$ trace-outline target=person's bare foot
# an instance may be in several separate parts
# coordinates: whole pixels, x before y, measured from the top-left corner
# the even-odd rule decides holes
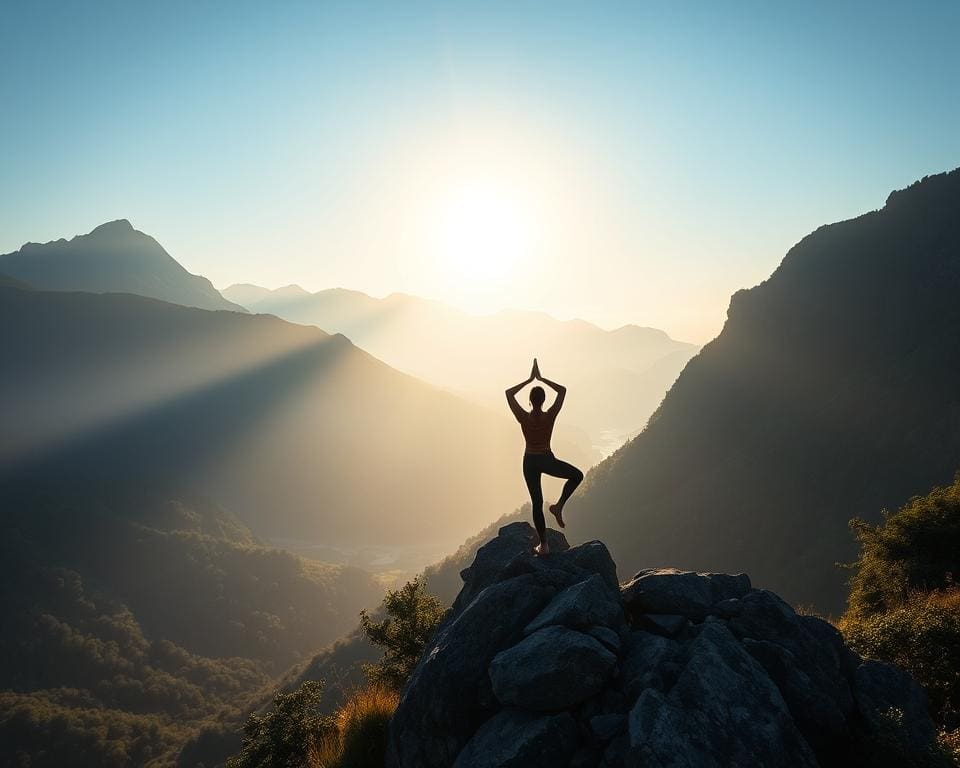
[[[566,527],[562,515],[562,506],[558,504],[554,504],[549,506],[549,510],[552,515],[556,518],[558,525],[562,528]]]
[[[539,556],[545,556],[550,554],[549,545],[545,541],[537,545],[534,549],[535,553]]]

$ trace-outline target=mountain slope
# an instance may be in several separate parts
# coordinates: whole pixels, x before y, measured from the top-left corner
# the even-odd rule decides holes
[[[238,717],[282,669],[353,625],[359,610],[377,602],[381,591],[369,575],[352,568],[326,566],[259,545],[247,529],[225,511],[201,500],[173,501],[157,496],[88,493],[23,500],[7,494],[0,515],[0,707],[0,754],[37,766],[92,765],[173,765],[181,747],[207,718]]]
[[[27,243],[18,251],[0,256],[0,271],[41,290],[131,293],[193,307],[215,310],[245,311],[242,307],[223,298],[206,278],[190,274],[151,237],[134,229],[127,220],[122,219],[98,226],[88,234],[41,244]]]
[[[224,290],[224,295],[253,311],[275,314],[291,321],[313,324],[329,332],[342,332],[358,345],[393,366],[491,407],[501,408],[501,390],[524,375],[533,357],[538,356],[546,373],[571,388],[562,423],[585,430],[592,445],[605,448],[611,443],[615,445],[640,430],[684,365],[698,351],[695,345],[675,341],[659,330],[628,325],[610,332],[581,320],[560,321],[538,312],[505,311],[486,316],[471,315],[435,301],[397,293],[380,300],[356,291],[333,289],[311,294],[294,285],[272,291],[249,285],[236,285]]]
[[[774,274],[760,286],[734,294],[723,332],[686,367],[643,433],[594,470],[570,511],[570,536],[608,539],[618,561],[655,566],[669,563],[704,570],[748,570],[760,584],[784,592],[791,599],[838,611],[842,605],[844,575],[833,564],[854,559],[855,547],[846,522],[855,515],[876,520],[882,507],[893,508],[930,486],[948,480],[960,464],[960,214],[960,172],[930,177],[890,196],[882,210],[819,229],[792,248]]]
[[[177,494],[181,489],[200,491],[233,511],[260,535],[298,537],[328,544],[454,544],[503,509],[513,509],[525,493],[517,466],[523,445],[514,423],[395,371],[352,345],[347,339],[270,317],[203,311],[123,294],[102,295],[0,289],[0,325],[15,331],[0,338],[4,375],[0,381],[0,480],[22,487],[47,488],[54,480],[59,487],[147,487]]]

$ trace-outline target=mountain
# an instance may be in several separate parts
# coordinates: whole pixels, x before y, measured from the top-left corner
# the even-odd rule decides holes
[[[128,220],[122,219],[100,225],[87,234],[41,244],[27,243],[16,252],[0,255],[0,271],[39,290],[131,293],[192,307],[215,310],[245,311],[242,307],[225,299],[206,278],[190,274],[153,238],[133,228]]]
[[[238,719],[278,673],[354,625],[359,609],[375,605],[382,591],[369,575],[354,568],[321,565],[260,544],[247,528],[226,511],[200,498],[175,499],[139,494],[89,492],[24,499],[5,492],[0,515],[0,748],[4,763],[40,766],[173,766],[183,745],[202,727],[223,718]]]
[[[252,285],[234,285],[224,290],[224,295],[255,312],[271,313],[294,322],[313,324],[329,332],[339,332],[386,363],[490,407],[502,409],[502,390],[524,377],[534,356],[539,358],[545,374],[571,388],[562,423],[580,428],[590,445],[607,453],[641,429],[683,367],[699,348],[694,345],[676,341],[660,330],[629,325],[609,332],[582,320],[560,321],[540,312],[504,311],[485,316],[470,315],[442,303],[399,293],[379,299],[354,291],[334,288],[311,294],[294,285],[272,291]]]
[[[847,522],[855,516],[876,522],[883,508],[894,509],[912,496],[951,479],[960,462],[960,204],[960,169],[927,178],[889,196],[883,209],[816,230],[792,248],[768,281],[733,295],[723,331],[688,364],[641,435],[593,470],[569,509],[568,535],[575,539],[604,537],[618,562],[717,571],[748,570],[760,585],[779,591],[789,599],[839,613],[843,606],[845,574],[834,563],[855,560],[856,547]]]
[[[177,497],[183,490],[202,493],[233,512],[259,536],[299,538],[333,547],[367,545],[450,547],[504,509],[514,509],[526,494],[518,468],[522,444],[516,425],[503,413],[493,413],[396,371],[352,345],[346,338],[270,317],[192,309],[127,294],[64,293],[0,288],[0,324],[9,331],[0,338],[4,375],[0,380],[0,487],[36,489],[146,488]]]

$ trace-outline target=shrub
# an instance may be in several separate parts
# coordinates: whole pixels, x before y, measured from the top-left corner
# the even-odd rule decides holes
[[[311,749],[308,764],[309,768],[380,768],[384,765],[387,730],[390,719],[399,701],[399,695],[395,689],[382,685],[375,684],[354,693],[331,719],[336,731],[316,741]]]
[[[315,681],[307,681],[297,690],[288,694],[279,693],[274,697],[272,710],[262,715],[255,713],[251,714],[244,726],[243,746],[240,753],[227,761],[227,768],[299,768],[305,764],[314,744],[335,730],[329,717],[318,713],[323,691],[323,684]]]
[[[929,593],[914,593],[896,608],[866,617],[848,616],[841,621],[841,628],[849,644],[862,655],[891,662],[910,672],[927,690],[933,710],[941,722],[954,716],[960,709],[960,587]]]
[[[885,513],[882,523],[874,527],[859,519],[850,522],[861,545],[860,557],[853,566],[855,572],[851,580],[848,615],[864,618],[903,604],[917,591],[928,592],[952,587],[954,574],[960,571],[960,472],[951,485],[934,489],[926,495],[912,499],[895,514]]]
[[[388,617],[379,622],[373,621],[365,610],[361,612],[361,627],[372,643],[385,649],[384,658],[378,663],[364,668],[371,683],[387,686],[399,690],[410,675],[426,644],[431,638],[442,618],[445,610],[440,600],[426,592],[423,577],[417,577],[399,589],[388,592],[382,606]]]

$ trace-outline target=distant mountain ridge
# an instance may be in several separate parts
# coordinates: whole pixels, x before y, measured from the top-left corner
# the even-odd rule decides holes
[[[214,310],[246,311],[243,307],[224,298],[205,277],[190,274],[153,238],[137,230],[125,218],[99,225],[88,234],[41,244],[28,242],[16,252],[0,255],[0,271],[39,290],[131,293],[192,307]]]
[[[643,433],[595,469],[571,505],[567,533],[574,538],[605,538],[618,561],[716,571],[748,570],[759,584],[781,592],[793,601],[837,612],[843,607],[845,574],[834,563],[853,560],[857,549],[846,523],[856,515],[875,521],[883,508],[894,509],[913,495],[950,479],[960,462],[960,169],[929,177],[889,196],[883,209],[818,229],[792,248],[772,276],[757,287],[733,294],[724,330],[684,370]]]
[[[0,377],[0,485],[67,489],[96,483],[203,492],[235,513],[260,536],[301,538],[331,545],[348,541],[387,545],[456,542],[503,510],[515,508],[526,494],[516,465],[523,443],[507,414],[495,414],[392,369],[340,336],[262,315],[202,311],[127,294],[64,293],[0,288],[0,324],[17,332],[3,335],[0,344],[5,376]]]
[[[295,285],[272,290],[244,283],[224,289],[224,295],[255,312],[275,314],[293,322],[312,324],[329,332],[340,332],[389,365],[491,407],[502,409],[502,390],[524,376],[533,357],[539,357],[546,374],[571,388],[562,423],[586,431],[592,444],[611,443],[614,447],[640,430],[684,365],[698,350],[698,346],[674,340],[661,330],[631,325],[608,331],[581,319],[561,321],[539,311],[505,310],[489,315],[471,315],[435,300],[398,293],[378,299],[358,291],[336,288],[310,293]]]

